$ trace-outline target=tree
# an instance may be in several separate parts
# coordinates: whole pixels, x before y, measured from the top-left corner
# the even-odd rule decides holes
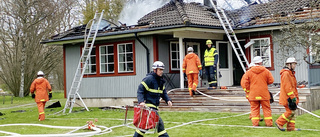
[[[85,0],[85,5],[83,5],[82,10],[82,12],[84,16],[82,23],[85,24],[86,24],[92,19],[93,19],[95,12],[100,12],[103,10],[105,11],[103,17],[103,18],[112,22],[115,23],[118,21],[119,17],[120,14],[126,1],[127,0]]]
[[[311,64],[320,63],[320,35],[319,31],[320,31],[319,13],[314,13],[314,11],[318,12],[320,0],[313,0],[315,1],[310,1],[309,6],[311,7],[305,8],[305,15],[292,13],[284,14],[285,13],[279,14],[274,14],[273,17],[274,20],[281,24],[282,28],[280,29],[280,33],[279,37],[274,37],[276,42],[279,42],[279,48],[278,53],[282,53],[280,59],[284,60],[289,57],[294,57],[299,52],[303,54],[303,57],[295,57],[299,60],[304,60],[306,63]]]
[[[37,71],[42,70],[48,75],[54,70],[57,64],[61,63],[62,55],[62,51],[61,47],[45,46],[39,43],[41,40],[47,38],[55,33],[59,32],[63,29],[70,27],[70,23],[66,22],[70,16],[71,8],[74,3],[72,0],[57,1],[47,0],[8,0],[0,2],[0,10],[1,8],[0,17],[0,78],[8,87],[15,96],[22,97],[29,94],[29,87],[36,75]]]

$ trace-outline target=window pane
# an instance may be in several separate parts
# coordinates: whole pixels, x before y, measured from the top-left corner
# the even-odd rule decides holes
[[[126,47],[126,52],[132,52],[133,51],[132,48],[132,44],[127,44]]]
[[[108,64],[108,72],[114,72],[114,64]]]
[[[101,64],[100,70],[101,68],[101,72],[107,72],[106,67],[106,65],[104,63],[102,66]]]
[[[133,71],[133,63],[128,63],[127,66],[127,68],[128,66],[127,71]]]
[[[171,51],[177,51],[176,44],[172,43],[171,49],[173,50]]]
[[[129,53],[128,55],[127,53],[127,61],[133,61],[133,53]]]
[[[172,68],[178,68],[177,64],[179,63],[175,60],[173,60],[172,63]]]
[[[121,53],[126,52],[124,50],[124,46],[126,45],[119,45],[119,53]]]
[[[107,47],[104,46],[100,47],[100,51],[101,53],[99,54],[106,54],[106,48]]]
[[[172,52],[172,59],[177,59],[178,56],[176,52]]]
[[[114,61],[114,55],[108,55],[108,63],[113,63]]]
[[[125,62],[125,54],[119,54],[119,62]]]
[[[260,48],[260,40],[254,40],[253,48]]]
[[[90,61],[92,62],[89,64],[95,64],[96,63],[95,56],[89,58],[92,59]]]
[[[113,46],[108,46],[108,50],[107,53],[109,54],[113,54]]]
[[[96,73],[96,65],[92,65],[91,69],[91,73]]]
[[[101,59],[101,63],[106,63],[106,56],[102,56],[100,57]]]
[[[254,54],[254,56],[261,56],[260,53],[260,49],[255,49]]]
[[[122,72],[126,70],[125,65],[124,63],[119,63],[119,71]]]

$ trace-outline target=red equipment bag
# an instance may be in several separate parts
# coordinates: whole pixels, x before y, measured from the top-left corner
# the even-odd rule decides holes
[[[135,105],[134,110],[134,118],[133,123],[137,128],[144,129],[144,130],[156,128],[157,125],[159,120],[159,116],[156,113],[156,111],[149,108],[136,107]]]

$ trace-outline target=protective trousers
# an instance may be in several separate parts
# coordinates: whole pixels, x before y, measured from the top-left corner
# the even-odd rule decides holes
[[[271,127],[273,125],[272,118],[271,110],[270,105],[270,100],[259,100],[257,101],[250,101],[251,107],[251,114],[252,118],[251,119],[253,126],[259,126],[260,114],[260,103],[261,105],[263,110],[265,125]]]
[[[193,89],[195,92],[198,84],[198,73],[189,73],[191,74],[187,74],[188,83],[188,87],[190,96],[193,96],[192,91]]]
[[[36,102],[37,104],[39,116],[38,118],[40,122],[41,121],[45,120],[45,114],[44,110],[46,102]]]
[[[164,127],[164,124],[160,116],[159,117],[159,121],[157,130],[158,134],[159,137],[169,137],[169,136],[166,131]],[[146,132],[141,131],[137,129],[136,132],[135,132],[133,137],[143,137],[145,133]],[[158,116],[158,111],[157,114]]]
[[[209,87],[217,87],[216,71],[216,67],[210,66],[205,66],[205,69],[208,80]]]
[[[277,124],[281,126],[285,125],[286,123],[287,125],[287,131],[291,131],[295,130],[295,110],[290,110],[288,106],[289,105],[284,106],[286,111],[286,112],[281,115],[276,121]]]

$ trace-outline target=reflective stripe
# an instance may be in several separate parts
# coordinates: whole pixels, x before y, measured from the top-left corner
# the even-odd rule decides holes
[[[186,70],[184,67],[183,70]]]
[[[164,130],[160,132],[159,131],[158,136],[159,136],[166,133],[166,130]]]
[[[136,130],[137,133],[143,136],[144,136],[144,132],[143,134],[140,130]]]
[[[251,119],[255,120],[259,120],[261,118],[257,117],[252,117]]]
[[[158,109],[158,107],[152,104],[148,103],[144,104],[149,107],[155,108]]]
[[[40,114],[38,115],[45,114],[45,112],[40,112],[42,113],[38,113]]]
[[[210,84],[217,83],[217,81],[212,81],[210,82],[208,83]]]
[[[251,91],[249,90],[245,91],[249,93]]]
[[[286,118],[284,114],[282,114],[282,116],[286,121],[290,122],[290,120]]]
[[[295,123],[295,120],[291,120],[288,122],[292,123]]]
[[[249,96],[250,95],[246,95],[247,99]]]
[[[216,49],[212,47],[209,51],[207,50],[205,50],[204,58],[205,64],[205,66],[213,66],[214,64],[214,55],[218,54],[217,53],[217,51],[215,54]]]
[[[255,99],[262,99],[262,97],[255,97]]]
[[[202,67],[202,65],[199,65],[198,68]]]
[[[272,119],[272,117],[264,117],[264,119]]]
[[[194,82],[193,85],[197,86],[196,82],[195,84]]]
[[[287,95],[289,95],[293,94],[293,90],[292,92],[287,93]]]
[[[48,92],[51,93],[52,93],[52,91]]]
[[[189,73],[193,73],[193,71],[189,71]]]
[[[150,89],[144,81],[142,81],[141,84],[145,87],[147,91],[155,93],[160,93],[161,94],[164,92],[162,90]]]
[[[40,101],[45,101],[45,99],[41,99]]]
[[[193,88],[188,88],[188,90],[191,90]]]
[[[242,89],[245,91],[246,91],[246,88]]]

